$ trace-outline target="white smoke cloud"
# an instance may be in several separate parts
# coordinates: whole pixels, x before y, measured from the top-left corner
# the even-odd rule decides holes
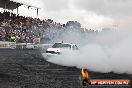
[[[132,8],[132,1],[130,0],[82,0],[84,1],[80,0],[73,0],[74,2],[74,6],[79,9],[84,9],[89,11],[93,11],[97,13],[102,15],[113,16],[121,16],[119,15],[124,16],[131,16],[132,12],[128,9]]]
[[[110,27],[114,25],[118,25],[120,28],[124,27],[124,28],[128,27],[129,28],[131,27],[132,11],[129,10],[132,9],[132,1],[130,0],[47,0],[35,0],[37,1],[31,0],[21,0],[32,4],[34,4],[32,5],[42,8],[40,9],[39,10],[39,18],[44,19],[52,19],[56,22],[65,23],[70,20],[74,20],[79,21],[82,25],[83,27],[92,29],[96,30],[100,30],[101,28],[109,26]],[[25,15],[28,16],[37,17],[36,10],[33,9],[27,10],[27,7],[25,8],[21,6],[19,9],[19,14]],[[13,11],[16,12],[17,12],[17,10]]]
[[[108,32],[103,32],[99,33],[96,35],[91,35],[93,36],[89,38],[91,39],[87,39],[87,41],[85,45],[81,46],[79,51],[71,52],[73,51],[69,52],[69,51],[65,54],[50,58],[48,58],[48,61],[54,63],[61,65],[68,66],[74,66],[78,68],[84,67],[85,68],[92,71],[100,72],[105,73],[110,72],[121,73],[125,73],[132,74],[132,69],[131,71],[132,65],[132,53],[131,55],[132,49],[132,42],[131,38],[132,38],[131,34],[132,32],[120,31],[106,31]],[[84,42],[84,38],[80,39],[80,42]],[[75,37],[74,37],[75,39],[77,38]],[[71,41],[74,42],[76,41]]]

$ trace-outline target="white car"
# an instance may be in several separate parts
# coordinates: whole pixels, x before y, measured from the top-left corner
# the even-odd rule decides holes
[[[74,50],[78,50],[78,48],[75,44],[69,43],[55,43],[52,47],[47,49],[46,51],[46,55],[49,56],[53,56],[58,55],[65,52],[65,51],[69,50],[73,51]]]

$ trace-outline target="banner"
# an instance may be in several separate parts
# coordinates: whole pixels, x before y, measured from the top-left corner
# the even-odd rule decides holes
[[[17,49],[34,49],[34,44],[32,43],[17,43],[16,46]]]
[[[14,42],[0,41],[0,42],[0,48],[6,48],[15,49],[16,47],[16,43]]]

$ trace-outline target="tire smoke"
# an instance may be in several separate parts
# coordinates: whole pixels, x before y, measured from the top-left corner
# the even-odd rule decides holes
[[[70,66],[70,67],[74,66],[78,68],[82,68],[83,67],[89,70],[97,72],[108,73],[108,72],[123,73],[132,74],[132,69],[131,71],[132,65],[132,39],[131,31],[123,31],[111,30],[109,31],[104,31],[92,34],[87,34],[89,35],[84,38],[81,37],[83,36],[75,33],[73,33],[69,35],[66,32],[63,36],[67,37],[68,35],[68,40],[72,40],[67,42],[77,43],[75,44],[79,45],[79,51],[67,51],[67,53],[53,57],[47,59],[47,61],[57,64],[65,66]]]

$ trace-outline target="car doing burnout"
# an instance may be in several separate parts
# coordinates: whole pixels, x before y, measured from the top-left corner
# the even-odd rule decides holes
[[[78,48],[75,44],[69,43],[55,43],[52,47],[47,49],[46,51],[46,55],[49,56],[57,55],[61,54],[65,51],[68,50],[73,51],[74,50],[78,50]]]

